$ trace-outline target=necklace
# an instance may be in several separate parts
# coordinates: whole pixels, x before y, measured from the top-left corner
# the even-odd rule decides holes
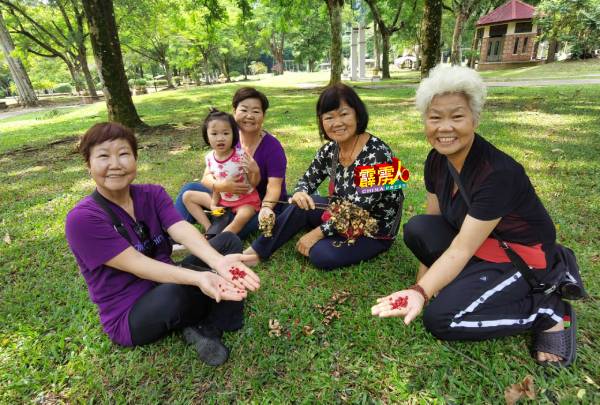
[[[345,157],[344,157],[340,148],[339,156],[339,160],[344,166],[347,161],[349,165],[350,164],[352,163],[351,159],[357,144],[360,137],[360,135],[357,135],[355,141],[351,150],[349,154]]]

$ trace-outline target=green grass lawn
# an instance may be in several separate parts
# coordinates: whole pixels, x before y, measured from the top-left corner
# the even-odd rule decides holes
[[[75,136],[107,116],[102,104],[51,113],[34,113],[0,121],[0,238],[0,300],[0,403],[12,404],[37,400],[106,403],[227,403],[235,401],[258,403],[304,402],[503,403],[504,388],[532,374],[540,403],[600,403],[600,366],[596,359],[600,349],[600,315],[598,299],[600,272],[600,158],[600,86],[491,89],[479,132],[524,165],[537,191],[558,227],[558,240],[575,250],[592,299],[574,304],[578,317],[578,359],[574,366],[565,370],[537,367],[528,354],[528,335],[483,342],[441,342],[425,332],[420,319],[406,328],[400,321],[374,319],[369,311],[376,298],[413,283],[417,263],[400,239],[390,251],[367,263],[328,273],[319,272],[294,250],[293,240],[258,268],[263,287],[247,301],[245,327],[237,333],[227,334],[224,341],[231,349],[231,361],[216,369],[200,364],[194,351],[176,333],[156,344],[133,349],[114,346],[102,332],[95,306],[88,300],[87,289],[64,239],[64,216],[77,201],[92,191],[93,185],[75,148]],[[202,156],[199,125],[210,104],[227,110],[235,85],[221,85],[185,91],[172,91],[135,98],[137,106],[146,123],[159,127],[140,135],[139,182],[161,183],[174,198],[182,184],[200,176]],[[414,89],[359,89],[372,115],[368,130],[386,140],[411,173],[403,221],[424,210],[423,162],[428,149],[413,102]],[[314,112],[318,91],[297,89],[262,81],[256,83],[269,97],[272,107],[268,112],[265,127],[278,135],[288,154],[288,183],[290,189],[307,166],[320,144]],[[316,305],[328,305],[333,294],[348,291],[349,299],[335,305],[340,317],[327,326]],[[278,319],[284,331],[280,337],[269,337],[269,319]],[[306,325],[314,330],[313,335],[302,332]]]

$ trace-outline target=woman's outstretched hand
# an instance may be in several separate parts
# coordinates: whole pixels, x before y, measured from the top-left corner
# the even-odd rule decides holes
[[[197,285],[204,294],[212,298],[218,303],[222,300],[231,301],[240,301],[246,298],[247,294],[247,290],[236,288],[233,284],[217,274],[209,272],[198,272],[198,281]]]
[[[221,257],[215,267],[215,271],[223,278],[234,285],[236,288],[244,290],[255,291],[260,288],[260,278],[251,269],[242,262],[242,254],[230,254]]]
[[[409,289],[395,292],[385,297],[377,299],[377,304],[371,308],[372,315],[383,318],[392,317],[400,317],[404,318],[404,323],[407,325],[413,320],[422,312],[425,300],[421,294],[414,290]]]
[[[289,203],[295,204],[300,208],[306,210],[315,209],[315,204],[311,196],[305,192],[300,191],[295,193],[289,200]]]

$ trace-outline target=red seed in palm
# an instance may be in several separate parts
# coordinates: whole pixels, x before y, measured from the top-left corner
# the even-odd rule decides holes
[[[408,303],[408,297],[406,296],[404,297],[399,297],[391,304],[392,309],[397,309],[406,307]]]
[[[232,280],[243,279],[247,274],[244,270],[240,270],[240,269],[236,267],[232,267],[229,271],[232,276]]]

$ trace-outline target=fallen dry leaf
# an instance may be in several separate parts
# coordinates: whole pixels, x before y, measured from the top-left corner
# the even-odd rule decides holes
[[[309,325],[305,325],[302,330],[303,330],[304,335],[309,336],[313,335],[314,333],[314,329]]]
[[[521,383],[514,384],[510,386],[505,389],[505,401],[507,405],[514,405],[524,396],[530,399],[535,399],[536,396],[533,377],[531,375],[527,375]]]
[[[269,333],[268,333],[270,337],[277,337],[281,336],[282,330],[281,331],[281,326],[278,320],[276,319],[270,319],[269,322]]]
[[[4,237],[4,239],[3,239],[6,244],[11,244],[12,242],[10,235],[7,232]]]
[[[592,385],[596,387],[596,388],[600,388],[596,382],[590,377],[587,375],[585,375],[585,380],[587,383]]]
[[[582,400],[586,393],[586,390],[584,389],[579,389],[577,393],[577,398],[581,400]]]
[[[349,298],[350,294],[348,291],[343,290],[338,292],[333,293],[328,303],[324,305],[315,304],[315,306],[324,317],[322,323],[327,326],[331,324],[334,319],[340,319],[340,314],[337,310],[336,306],[342,304]]]

